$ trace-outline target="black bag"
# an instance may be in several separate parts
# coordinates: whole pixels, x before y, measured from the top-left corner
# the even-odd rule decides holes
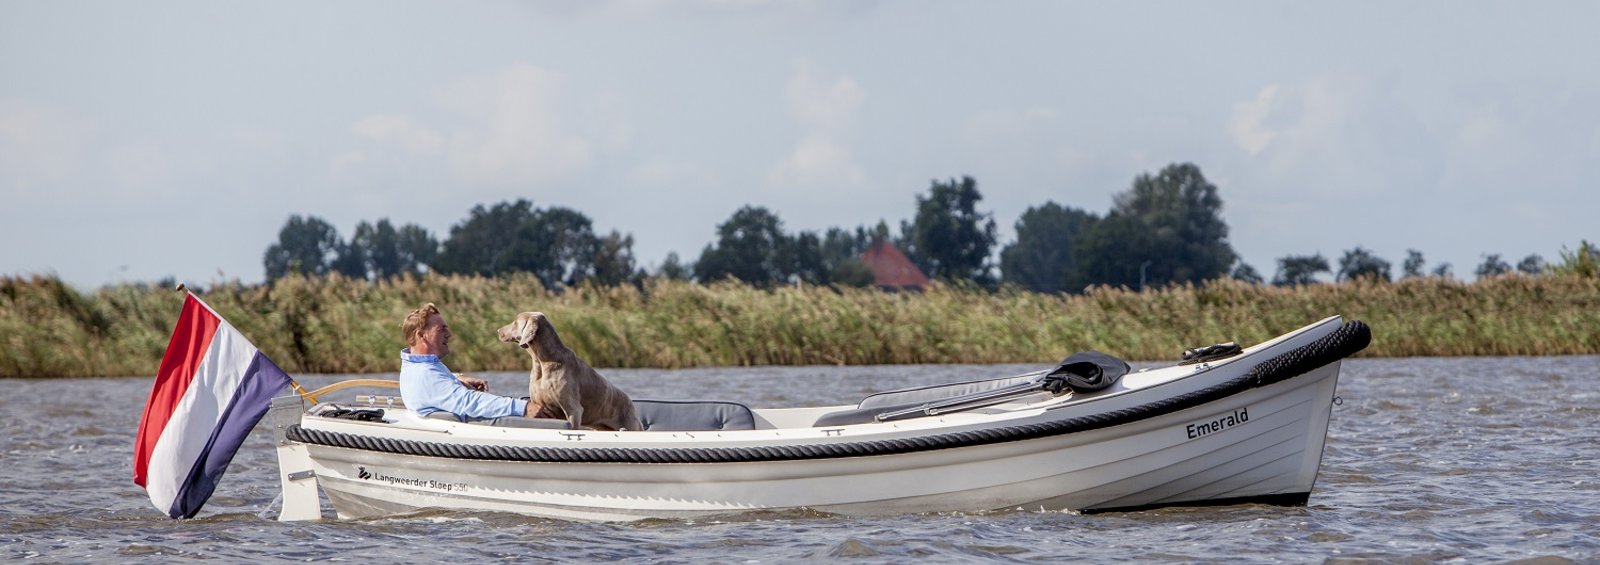
[[[1073,354],[1064,359],[1059,366],[1045,377],[1043,387],[1056,395],[1069,388],[1073,391],[1083,393],[1098,391],[1109,387],[1124,375],[1131,371],[1131,366],[1126,362],[1113,356],[1095,351],[1087,351]]]

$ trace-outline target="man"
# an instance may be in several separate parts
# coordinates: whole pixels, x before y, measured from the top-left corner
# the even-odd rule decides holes
[[[450,353],[449,344],[452,334],[447,324],[434,304],[428,303],[407,315],[401,327],[408,347],[401,351],[400,389],[402,398],[409,409],[424,417],[435,412],[448,412],[465,421],[511,416],[533,417],[539,413],[540,406],[521,399],[500,396],[487,393],[487,382],[482,379],[466,375],[455,376],[440,360]]]

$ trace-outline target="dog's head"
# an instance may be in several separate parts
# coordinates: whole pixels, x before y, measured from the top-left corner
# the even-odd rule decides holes
[[[549,323],[544,314],[540,312],[522,312],[512,322],[498,329],[497,333],[500,341],[508,343],[517,343],[521,348],[528,349],[535,339],[541,338],[540,333],[549,327]]]

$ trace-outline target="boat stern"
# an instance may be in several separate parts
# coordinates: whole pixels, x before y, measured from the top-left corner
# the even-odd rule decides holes
[[[305,412],[304,402],[299,395],[274,398],[268,412],[278,456],[282,507],[278,517],[278,521],[295,521],[318,520],[322,519],[318,489],[318,483],[311,459],[306,445],[289,440],[285,431],[291,426],[299,423]]]

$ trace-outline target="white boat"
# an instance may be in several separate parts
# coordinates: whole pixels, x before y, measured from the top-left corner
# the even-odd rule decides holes
[[[754,408],[719,402],[639,402],[647,431],[567,430],[564,422],[518,419],[489,424],[419,417],[387,397],[366,397],[383,411],[345,403],[307,403],[299,395],[276,399],[270,412],[278,445],[283,498],[280,520],[320,519],[319,487],[341,518],[393,515],[431,509],[512,512],[552,518],[606,521],[696,517],[752,511],[804,508],[848,515],[1011,509],[1097,511],[1246,502],[1305,504],[1316,482],[1342,359],[1366,347],[1371,337],[1367,325],[1335,316],[1224,357],[1128,373],[1103,390],[1083,392],[1061,387],[1060,372],[1049,369],[1005,378],[876,394],[856,405],[798,408]]]

